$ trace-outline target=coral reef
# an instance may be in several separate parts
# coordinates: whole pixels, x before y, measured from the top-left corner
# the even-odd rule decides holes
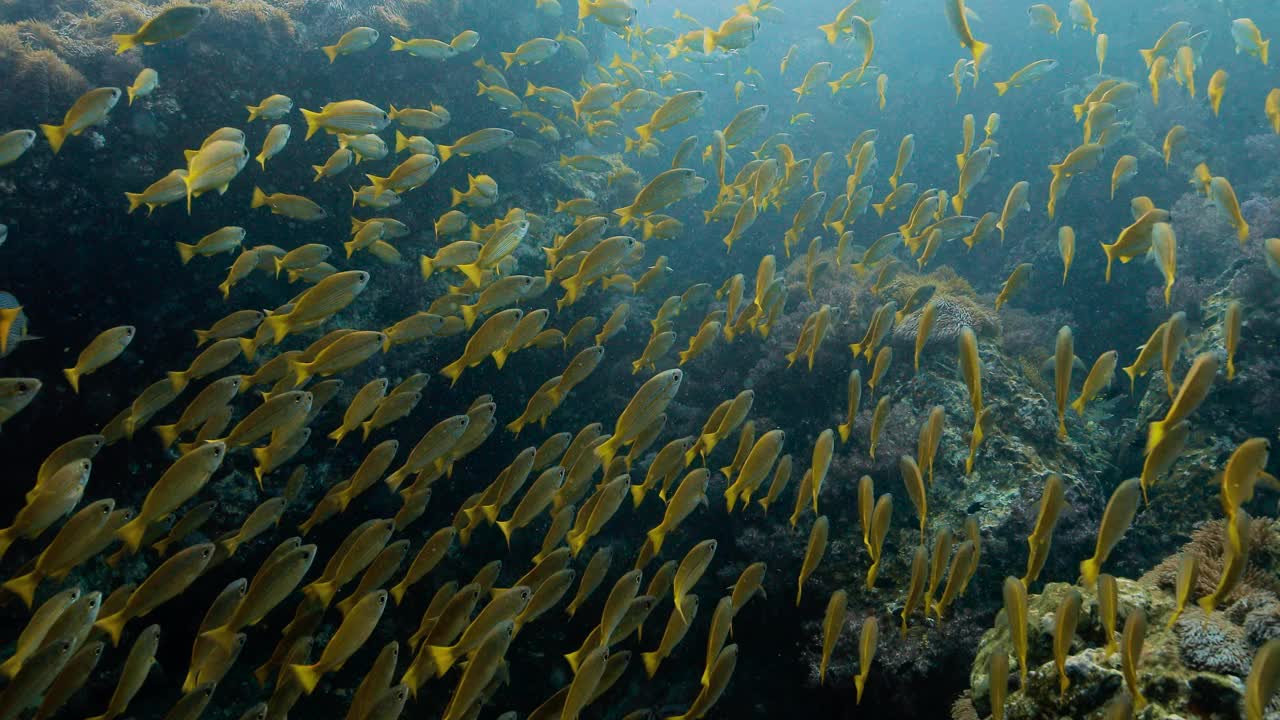
[[[920,287],[931,286],[935,288],[932,300],[937,306],[937,317],[928,341],[929,345],[944,344],[951,348],[957,340],[963,327],[970,327],[980,336],[999,334],[1000,321],[997,315],[980,300],[971,285],[947,265],[927,275],[901,272],[895,277],[887,291],[901,309],[909,297]],[[921,310],[916,310],[894,326],[892,337],[893,343],[909,346],[914,344],[918,329]]]
[[[1222,570],[1223,523],[1217,521],[1203,524],[1177,554],[1171,555],[1137,581],[1119,578],[1118,627],[1132,610],[1140,607],[1147,616],[1147,632],[1138,674],[1140,690],[1153,705],[1139,717],[1237,717],[1245,677],[1257,648],[1276,633],[1277,596],[1274,592],[1278,569],[1276,553],[1280,548],[1273,521],[1259,520],[1253,525],[1253,549],[1246,579],[1219,609],[1208,615],[1191,601],[1177,620],[1169,625],[1175,606],[1173,579],[1180,556],[1191,552],[1201,560],[1197,584],[1192,590],[1192,600],[1213,591]],[[1059,602],[1072,585],[1052,582],[1029,600],[1029,673],[1027,686],[1009,690],[1005,716],[1013,720],[1035,718],[1066,712],[1073,717],[1095,717],[1115,694],[1125,692],[1118,652],[1106,657],[1102,649],[1107,639],[1100,620],[1094,588],[1078,588],[1084,598],[1077,633],[1065,665],[1072,685],[1060,696],[1052,652],[1053,617]],[[1010,652],[1007,620],[1002,612],[994,627],[983,635],[970,677],[975,702],[984,703],[989,693],[988,663],[992,652]]]

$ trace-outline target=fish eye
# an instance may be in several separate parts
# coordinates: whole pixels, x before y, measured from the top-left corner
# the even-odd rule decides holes
[[[27,383],[17,383],[16,388],[19,393],[23,393],[27,392]]]

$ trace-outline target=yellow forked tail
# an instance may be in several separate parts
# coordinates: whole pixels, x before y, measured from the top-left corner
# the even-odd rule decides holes
[[[104,618],[100,618],[94,623],[94,627],[104,631],[111,639],[113,646],[118,646],[123,629],[129,618],[125,614],[123,610],[114,614]]]
[[[136,38],[136,34],[113,34],[112,39],[118,46],[115,54],[120,55],[137,46]]]
[[[835,22],[832,23],[818,26],[818,29],[824,33],[827,41],[830,45],[836,45],[838,38],[839,30]]]
[[[3,588],[12,592],[20,597],[23,601],[29,610],[32,606],[35,592],[41,580],[41,576],[35,571],[29,573],[12,579],[3,584]]]
[[[315,689],[322,675],[315,664],[311,665],[290,665],[289,668],[295,679],[303,689],[305,694],[310,695]]]
[[[309,140],[318,130],[322,129],[321,121],[322,117],[322,113],[301,109],[303,115],[307,125],[307,131],[304,140]],[[251,120],[253,113],[253,109],[251,109]]]

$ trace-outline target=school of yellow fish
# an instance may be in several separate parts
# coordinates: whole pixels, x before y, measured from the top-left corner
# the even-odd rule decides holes
[[[1094,175],[1138,102],[1158,103],[1169,79],[1192,97],[1215,60],[1189,22],[1176,22],[1141,55],[1150,74],[1141,80],[1102,75],[1109,41],[1087,0],[1069,0],[1069,32],[1095,37],[1098,80],[1074,110],[1083,140],[1039,177],[1013,181],[1002,208],[966,215],[972,191],[999,167],[998,112],[982,125],[966,114],[955,177],[909,182],[916,135],[901,138],[887,189],[876,189],[877,129],[814,158],[797,158],[778,125],[805,125],[822,111],[810,98],[871,87],[876,109],[892,101],[887,74],[874,66],[880,0],[854,0],[818,29],[830,48],[851,51],[854,65],[840,72],[844,51],[806,70],[793,93],[812,112],[780,113],[762,104],[744,108],[724,128],[677,142],[669,168],[644,179],[627,157],[660,158],[673,129],[702,115],[707,95],[683,69],[731,63],[783,17],[785,0],[751,0],[718,24],[675,13],[684,30],[640,26],[631,0],[579,0],[577,21],[555,38],[535,37],[500,55],[502,67],[475,60],[477,89],[537,140],[497,126],[440,135],[454,121],[445,107],[383,109],[360,99],[338,99],[302,114],[316,182],[342,176],[358,164],[407,156],[352,194],[363,215],[391,209],[451,159],[475,171],[432,227],[439,245],[412,272],[455,274],[459,283],[424,309],[384,328],[338,327],[332,320],[379,280],[377,271],[343,270],[326,242],[245,247],[245,230],[227,226],[176,247],[182,264],[234,255],[220,294],[233,304],[236,285],[262,275],[308,286],[275,310],[237,309],[195,333],[199,350],[187,367],[154,381],[99,432],[70,439],[47,456],[0,541],[0,557],[17,547],[33,560],[2,585],[33,610],[5,663],[0,718],[50,717],[83,686],[105,654],[119,666],[117,686],[100,718],[124,716],[149,673],[164,632],[158,625],[137,629],[151,611],[178,598],[203,612],[181,696],[166,718],[198,718],[246,643],[276,645],[269,661],[255,671],[265,698],[242,717],[278,718],[345,664],[450,552],[465,552],[472,535],[495,525],[513,551],[466,577],[439,582],[412,636],[384,647],[351,697],[348,718],[395,719],[423,689],[448,694],[447,720],[476,717],[511,674],[504,657],[522,629],[562,604],[572,617],[604,586],[615,557],[604,537],[626,503],[649,530],[630,568],[606,589],[598,624],[566,658],[573,679],[527,717],[575,719],[623,675],[635,646],[652,678],[697,620],[699,581],[715,561],[716,540],[702,540],[649,570],[707,502],[709,484],[723,474],[728,513],[755,500],[766,514],[800,474],[790,526],[814,512],[800,568],[749,565],[712,611],[700,689],[680,718],[704,718],[731,684],[740,646],[728,642],[733,617],[762,590],[768,572],[796,578],[796,606],[836,532],[819,508],[823,484],[853,482],[828,475],[836,451],[874,453],[892,401],[881,389],[895,354],[885,339],[909,315],[917,320],[914,372],[955,372],[969,390],[969,473],[994,420],[984,400],[978,336],[962,330],[955,358],[920,365],[938,311],[929,291],[878,307],[852,342],[844,422],[789,453],[784,428],[756,428],[749,388],[714,407],[697,435],[665,438],[666,410],[697,363],[717,345],[737,342],[813,366],[817,349],[839,324],[841,309],[824,304],[807,318],[797,338],[769,339],[790,295],[784,275],[794,265],[810,299],[820,271],[878,294],[909,253],[922,271],[945,244],[961,238],[969,250],[1016,227],[1034,186],[1046,186],[1050,219],[1076,178]],[[1149,424],[1144,471],[1116,488],[1101,520],[1094,555],[1080,563],[1080,585],[1095,590],[1114,636],[1117,584],[1103,567],[1150,491],[1182,452],[1197,408],[1216,384],[1234,379],[1244,310],[1234,301],[1223,317],[1225,371],[1212,351],[1194,358],[1179,382],[1173,376],[1188,333],[1186,313],[1174,312],[1135,353],[1109,351],[1098,357],[1072,400],[1073,330],[1061,328],[1053,361],[1057,428],[1066,440],[1068,407],[1082,417],[1121,367],[1131,381],[1159,367],[1170,399],[1166,416]],[[516,436],[533,424],[560,430],[517,454],[487,486],[479,487],[433,534],[405,532],[426,514],[433,486],[497,431],[499,407],[485,394],[454,415],[410,421],[433,372],[453,382],[491,358],[499,369],[516,353],[576,349],[561,373],[543,383],[504,427]],[[918,452],[897,461],[921,536],[902,590],[901,633],[917,611],[941,619],[965,591],[981,560],[981,517],[967,520],[961,539],[944,527],[927,543],[929,493],[947,417],[935,406],[921,425]],[[547,238],[548,218],[503,203],[502,190],[484,170],[484,154],[553,144],[583,136],[602,154],[560,156],[560,166],[644,185],[627,205],[608,209],[594,198],[558,198],[554,213],[574,218],[571,232]],[[236,183],[250,156],[246,131],[223,126],[186,154],[183,165],[127,199],[129,212],[176,204],[198,218],[200,197]],[[1230,528],[1225,571],[1213,595],[1193,598],[1195,561],[1179,570],[1178,611],[1192,598],[1210,612],[1242,577],[1249,556],[1247,503],[1267,475],[1268,440],[1243,441],[1221,473],[1221,505]],[[286,469],[319,427],[335,443],[416,422],[426,431],[406,454],[395,439],[374,444],[350,476],[329,486],[294,537],[278,523],[307,478],[305,465]],[[706,221],[726,224],[725,250],[757,267],[753,287],[742,272],[664,296],[669,260],[647,248],[696,234],[667,209],[700,206]],[[171,421],[151,428],[175,458],[134,508],[89,498],[94,457],[104,445],[134,439],[161,414]],[[555,411],[605,360],[607,342],[622,332],[650,335],[641,356],[625,359],[639,379],[618,416],[578,428],[555,427]],[[161,78],[149,68],[126,91],[104,86],[83,94],[61,121],[0,135],[0,166],[16,165],[43,135],[53,153],[156,89]],[[1166,305],[1177,278],[1177,240],[1168,212],[1148,197],[1133,197],[1131,223],[1103,245],[1108,267],[1147,256],[1160,269]],[[1012,653],[1025,683],[1028,650],[1027,595],[1047,559],[1065,490],[1056,474],[1046,482],[1023,576],[1003,582]],[[232,453],[249,453],[265,500],[232,532],[206,543],[186,543],[216,511],[204,488]],[[466,340],[456,360],[399,381],[377,378],[357,390],[341,414],[321,412],[342,392],[342,375],[400,346],[456,336]],[[974,37],[977,15],[960,0],[939,0],[936,16],[965,52],[952,69],[955,93],[976,92],[993,43]],[[402,501],[394,517],[367,519],[334,548],[304,543],[303,536],[375,491],[380,480]],[[92,338],[64,375],[74,392],[89,393],[136,336],[137,328],[121,325]],[[874,588],[893,514],[893,499],[865,476],[858,483],[858,515]],[[365,250],[396,274],[406,267],[395,241],[411,229],[391,217],[352,218],[345,258]],[[251,577],[232,582],[210,602],[183,593],[196,579],[260,536],[275,545]],[[209,9],[177,4],[117,40],[120,53],[180,39],[199,28]],[[154,561],[143,582],[103,588],[51,587],[92,561],[114,563],[141,552]],[[265,173],[290,143],[293,100],[277,93],[248,108],[248,121],[274,122],[255,158]],[[1135,610],[1119,635],[1126,689],[1117,718],[1144,707],[1139,671],[1146,618]],[[582,89],[519,85],[512,76],[559,53],[570,53],[588,67]],[[1191,181],[1234,228],[1241,244],[1254,242],[1230,182],[1201,163]],[[1280,679],[1280,643],[1262,647],[1247,681],[1246,716],[1259,719]],[[390,48],[436,64],[478,50],[483,38],[469,30],[449,40],[392,38]],[[304,223],[337,213],[302,196],[253,188],[251,206]],[[639,317],[624,299],[606,316],[555,328],[555,314],[576,303],[645,295],[654,298],[655,317]],[[1072,590],[1055,616],[1054,652],[1061,688],[1082,599]],[[22,412],[52,379],[2,378],[0,424]],[[1268,41],[1251,19],[1239,17],[1229,27],[1239,62],[1268,63]],[[846,623],[848,590],[840,589],[825,604],[820,679]],[[322,49],[331,64],[380,46],[379,31],[359,26]],[[793,217],[776,253],[761,252],[749,229],[769,211]],[[874,616],[862,621],[855,682],[860,702],[881,633]],[[0,358],[29,338],[23,306],[0,307]],[[1064,70],[1043,58],[994,83],[997,98]],[[617,53],[608,67],[593,63],[579,35],[586,23],[604,26]],[[773,79],[748,66],[733,93],[798,76],[794,44]],[[1026,263],[1017,266],[995,298],[995,311],[1039,280]],[[996,652],[991,667],[993,717],[1002,717],[1009,658]],[[1050,4],[1026,8],[1032,30],[1058,36],[1063,24]],[[904,221],[878,239],[855,228],[868,210]],[[522,274],[515,250],[534,244],[546,252],[545,275]],[[293,618],[276,639],[252,628],[277,608],[293,607]],[[869,438],[852,438],[866,371],[872,409]],[[1224,102],[1229,72],[1218,67],[1203,93],[1215,116]],[[1077,250],[1075,231],[1063,225],[1057,234],[1065,285]],[[1115,160],[1110,197],[1140,171],[1134,155]],[[1165,173],[1188,135],[1179,124],[1163,140]],[[663,632],[639,641],[647,619],[670,596]],[[1280,278],[1280,237],[1260,241],[1269,270]],[[1279,87],[1257,114],[1280,134]],[[674,321],[714,305],[683,340]],[[721,443],[737,449],[717,471],[708,462]],[[557,0],[535,0],[539,13],[562,14]],[[503,567],[524,573],[505,588],[497,585]],[[850,170],[843,187],[829,180],[843,159]],[[527,543],[531,527],[549,525],[541,542]],[[164,412],[199,383],[181,412]]]

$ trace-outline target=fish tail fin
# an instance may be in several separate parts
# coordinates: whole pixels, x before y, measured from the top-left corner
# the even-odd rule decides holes
[[[577,557],[585,546],[590,537],[584,532],[576,535],[570,535],[567,540],[573,558]]]
[[[1009,84],[1005,82],[997,82],[993,83],[995,87],[999,96],[1003,96],[1007,92],[1009,88]]]
[[[642,659],[647,676],[651,678],[655,675],[660,665],[662,658],[657,650],[652,652],[646,652],[642,654]]]
[[[305,121],[307,125],[307,131],[304,140],[309,140],[317,131],[321,129],[321,113],[302,109],[301,110]],[[252,120],[256,114],[254,109],[250,108],[251,115],[250,119]]]
[[[18,577],[16,577],[4,583],[2,587],[12,592],[20,597],[29,610],[32,606],[35,592],[42,578],[34,571]]]
[[[1259,57],[1264,66],[1268,65],[1268,60],[1270,39],[1262,41],[1260,44]]]
[[[1149,49],[1140,49],[1139,51],[1147,67],[1149,70],[1155,59],[1155,48]]]
[[[879,217],[883,217],[885,212],[886,203],[873,203],[872,206],[875,211]]]
[[[516,52],[501,52],[499,53],[503,60],[505,64],[503,69],[509,69],[515,61],[516,57]]]
[[[1083,581],[1083,586],[1092,586],[1096,584],[1100,569],[1099,563],[1095,559],[1091,558],[1080,563],[1080,571]]]
[[[159,436],[162,443],[162,447],[166,449],[170,447],[176,440],[179,434],[176,424],[170,425],[157,426],[154,429]]]
[[[963,214],[964,200],[964,196],[956,194],[952,198],[952,205],[957,215]]]
[[[1166,421],[1156,421],[1149,424],[1149,431],[1146,446],[1146,454],[1150,454],[1154,449],[1162,440],[1167,432]]]
[[[260,187],[255,186],[253,192],[251,202],[251,208],[254,209],[264,206],[267,202],[266,195],[261,189]],[[265,170],[265,160],[261,160],[262,156],[259,156]]]
[[[661,525],[647,532],[647,540],[653,547],[655,557],[660,552],[665,536],[665,532]],[[680,606],[677,603],[677,608]]]
[[[288,668],[294,678],[302,688],[305,694],[310,695],[315,689],[321,677],[320,672],[316,669],[315,665],[290,665]]]
[[[576,275],[565,279],[561,282],[561,286],[566,290],[566,305],[571,304],[577,300],[581,291],[580,282]]]
[[[458,190],[455,188],[451,188],[450,191],[451,198],[450,207],[455,207],[463,202],[465,196],[463,192]]]
[[[838,38],[838,29],[836,23],[834,22],[829,24],[819,25],[818,29],[824,33],[827,41],[830,45],[835,45]],[[830,84],[834,85],[837,83],[832,83]]]
[[[182,265],[187,265],[193,259],[196,254],[196,245],[187,243],[175,242],[175,246],[179,254]],[[132,197],[129,201],[133,202]]]
[[[339,445],[347,433],[347,431],[344,425],[335,429],[335,430],[328,434],[327,438],[335,440],[335,445]]]
[[[1131,383],[1131,396],[1135,390],[1136,379],[1137,375],[1137,368],[1136,364],[1133,366],[1129,366],[1121,368],[1124,373],[1129,376]]]
[[[467,264],[455,266],[455,269],[462,273],[478,287],[482,285],[483,277],[483,271],[478,262]]]
[[[590,16],[591,12],[591,4],[590,0],[578,0],[578,17],[580,22]]]
[[[602,467],[609,467],[614,457],[623,443],[621,436],[615,433],[607,440],[593,450],[595,456],[602,460]]]
[[[225,624],[221,626],[207,631],[199,635],[197,639],[205,639],[215,644],[224,651],[231,651],[235,638],[235,634],[230,626]]]
[[[479,312],[477,309],[477,305],[463,305],[460,308],[466,327],[469,331],[473,326],[478,318]]]
[[[74,392],[77,394],[79,393],[79,381],[81,374],[79,370],[73,367],[74,368],[68,368],[63,371]]]
[[[841,424],[837,426],[837,430],[842,442],[847,442],[851,435],[852,428],[852,424]]]
[[[323,606],[327,608],[330,604],[337,589],[332,582],[327,581],[323,582],[315,582],[304,589],[304,595],[308,595]]]
[[[128,619],[123,610],[104,618],[99,618],[92,626],[103,631],[110,637],[113,647],[119,645],[120,638],[125,625]]]
[[[375,196],[380,195],[387,189],[386,183],[388,182],[389,178],[383,177],[378,177],[368,173],[366,176],[375,190]]]
[[[55,155],[58,155],[66,138],[65,126],[43,124],[39,127],[47,139]]]
[[[289,325],[287,320],[288,314],[275,315],[268,316],[264,321],[272,331],[274,344],[278,344],[289,334]]]
[[[423,255],[420,259],[420,270],[424,281],[430,278],[434,271],[434,262],[429,256]]]
[[[1082,417],[1084,413],[1085,404],[1083,394],[1070,404],[1071,408],[1076,411],[1078,415]]]
[[[401,485],[406,477],[410,474],[408,470],[402,467],[391,474],[384,481],[391,490],[394,491]]]
[[[463,372],[465,368],[462,357],[458,360],[448,365],[441,370],[441,374],[447,377],[451,380],[451,387],[455,385],[460,376]]]
[[[391,36],[392,43],[391,47],[391,51],[395,52],[404,50],[408,47],[406,42],[394,36]]]
[[[975,84],[977,80],[978,70],[983,58],[990,48],[989,44],[975,39],[971,48],[971,52],[974,66]]]
[[[619,208],[614,211],[615,214],[619,216],[619,227],[625,227],[628,223],[636,221],[632,205],[627,207]]]
[[[170,371],[167,376],[175,391],[180,393],[186,387],[189,382],[186,372]]]
[[[126,34],[112,34],[112,41],[117,44],[116,55],[120,55],[137,46],[136,35],[134,34],[124,33]]]
[[[457,657],[454,651],[454,647],[434,646],[428,645],[427,649],[436,667],[436,676],[441,677],[451,668],[456,661]]]
[[[305,384],[312,376],[311,370],[314,363],[294,362],[292,363],[292,368],[295,375],[295,387],[299,387]]]
[[[263,487],[263,478],[265,474],[265,469],[268,465],[270,461],[270,453],[268,447],[265,446],[260,448],[252,448],[251,454],[257,464],[254,469],[254,473],[260,487]]]
[[[1110,245],[1103,243],[1101,245],[1107,257],[1107,264],[1105,272],[1105,283],[1110,283],[1112,267],[1116,256],[1116,244]]]
[[[129,203],[128,213],[130,214],[143,204],[145,204],[144,195],[143,193],[134,193],[124,192],[125,195]]]
[[[333,64],[336,60],[338,52],[338,48],[337,44],[332,46],[323,46],[321,49],[328,58],[330,63]]]
[[[511,535],[514,531],[514,528],[512,527],[513,521],[510,520],[506,521],[496,521],[495,523],[502,533],[507,543],[508,549],[510,549]]]

